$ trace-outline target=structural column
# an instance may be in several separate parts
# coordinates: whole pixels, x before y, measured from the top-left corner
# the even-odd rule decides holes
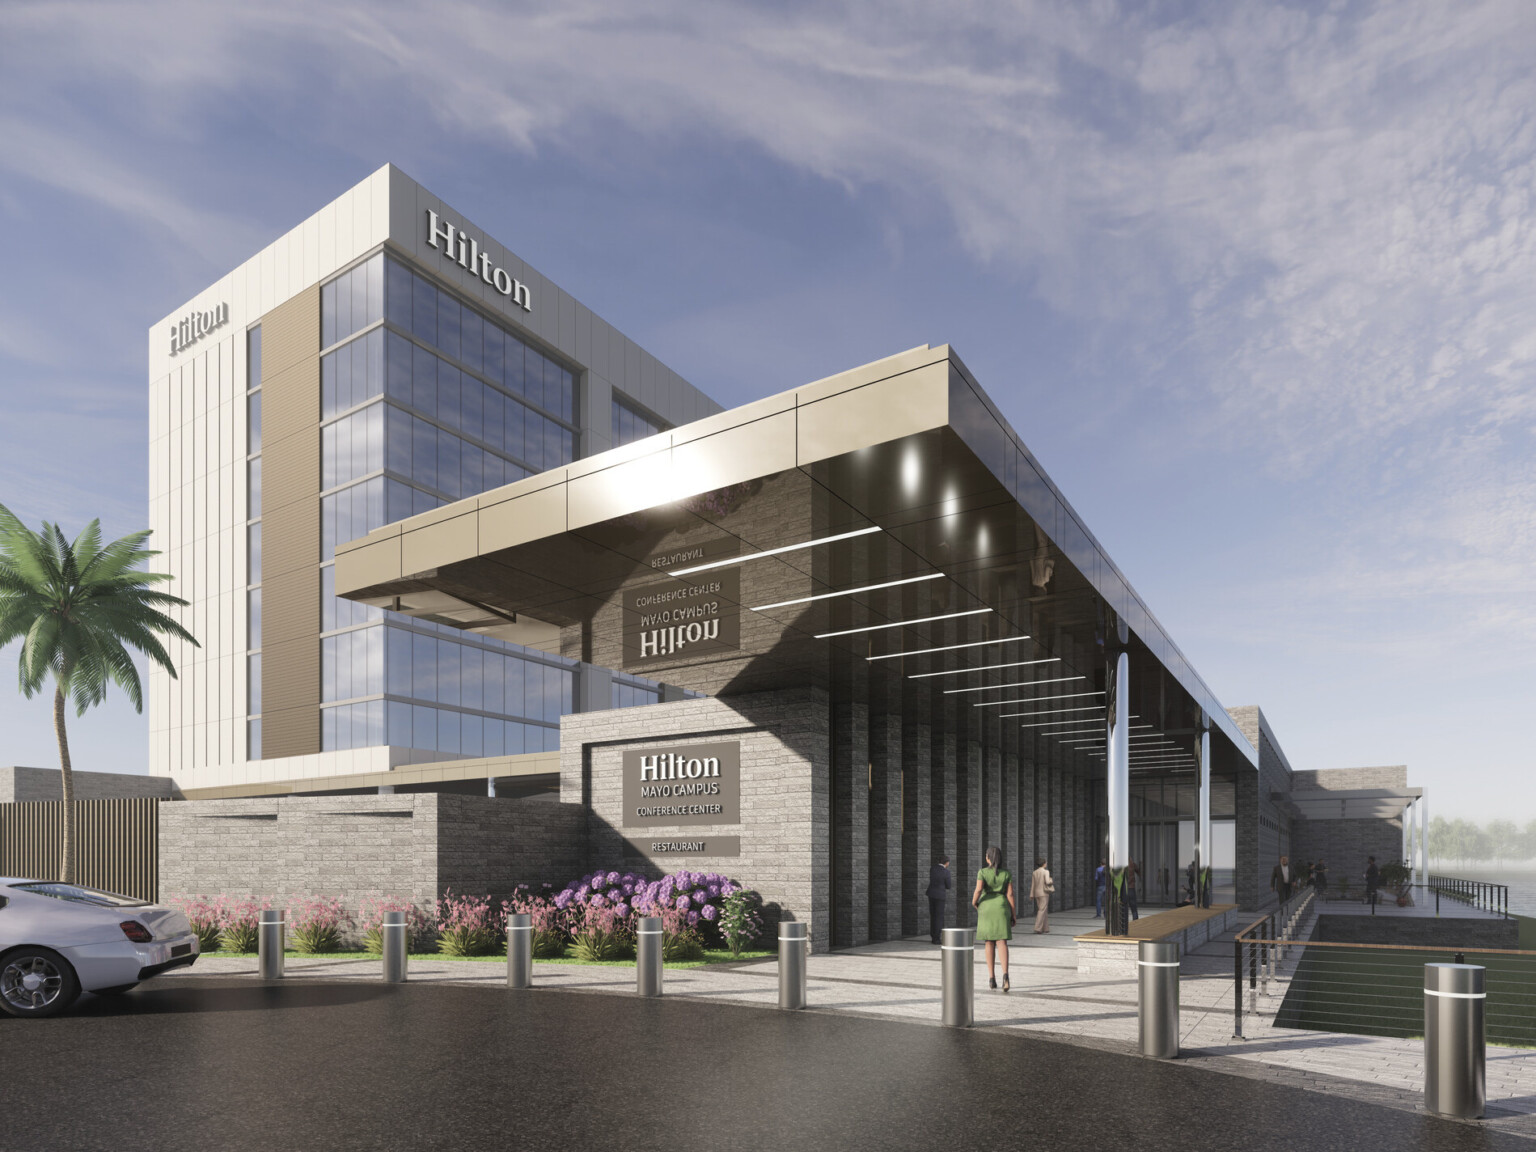
[[[1212,836],[1210,808],[1211,792],[1210,736],[1208,726],[1204,726],[1199,736],[1197,750],[1198,794],[1195,854],[1196,860],[1196,885],[1195,900],[1198,907],[1210,907],[1213,881]]]
[[[1128,654],[1121,650],[1109,670],[1109,689],[1107,715],[1107,766],[1108,852],[1109,882],[1106,895],[1107,935],[1126,935],[1128,910],[1123,901],[1125,871],[1129,858],[1130,833],[1129,816],[1129,710]]]
[[[870,878],[869,939],[877,941],[901,936],[902,900],[903,765],[901,718],[896,714],[882,713],[872,717],[870,724]]]
[[[868,943],[869,907],[869,866],[870,768],[868,734],[868,708],[865,703],[836,703],[833,716],[835,814],[837,825],[834,836],[835,870],[837,881],[834,944],[839,947],[856,946]]]
[[[904,807],[902,849],[902,935],[916,935],[926,930],[928,910],[925,894],[931,865],[937,861],[932,848],[932,788],[931,727],[925,723],[906,721],[902,733],[902,758],[904,766]]]

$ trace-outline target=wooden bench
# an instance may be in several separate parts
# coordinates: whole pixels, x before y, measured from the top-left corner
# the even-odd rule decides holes
[[[1172,941],[1179,943],[1181,956],[1220,935],[1234,926],[1238,917],[1238,906],[1233,903],[1201,908],[1192,905],[1150,914],[1129,922],[1127,936],[1110,936],[1102,929],[1074,937],[1077,948],[1079,973],[1129,978],[1136,974],[1137,946],[1143,940]]]

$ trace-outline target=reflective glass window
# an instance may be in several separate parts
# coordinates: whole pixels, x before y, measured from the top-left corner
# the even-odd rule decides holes
[[[321,347],[327,349],[384,316],[384,259],[381,253],[321,286]]]
[[[348,483],[360,477],[383,469],[385,444],[384,425],[385,405],[374,404],[322,427],[321,489],[331,489]]]
[[[262,458],[258,456],[248,461],[248,517],[254,519],[261,517],[261,490]]]
[[[248,356],[247,371],[247,390],[259,388],[262,378],[261,335],[261,328],[258,324],[247,332],[247,352]]]
[[[322,357],[321,366],[322,420],[354,407],[383,392],[386,372],[385,347],[385,332],[377,329],[360,338],[349,342]]]
[[[261,437],[262,427],[261,416],[262,394],[259,390],[249,394],[247,398],[248,418],[248,454],[255,454],[261,452]]]

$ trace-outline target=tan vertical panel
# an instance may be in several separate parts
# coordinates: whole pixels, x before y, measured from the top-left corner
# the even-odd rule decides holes
[[[312,754],[320,751],[320,675],[319,630],[320,486],[319,387],[320,293],[317,285],[288,300],[262,318],[263,391],[262,672],[263,758]]]
[[[158,798],[134,797],[74,801],[76,832],[74,843],[75,882],[151,901],[158,899]],[[62,839],[62,801],[0,803],[0,874],[28,878],[57,879]]]

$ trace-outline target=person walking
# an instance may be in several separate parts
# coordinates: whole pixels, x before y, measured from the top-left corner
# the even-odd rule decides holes
[[[1055,890],[1053,880],[1046,866],[1046,858],[1042,856],[1035,859],[1035,868],[1031,878],[1030,897],[1035,903],[1037,910],[1033,931],[1037,934],[1046,934],[1050,932],[1048,916],[1050,897]]]
[[[1291,895],[1293,884],[1293,871],[1290,866],[1288,856],[1282,855],[1272,871],[1271,882],[1272,891],[1276,893],[1279,902],[1283,904]]]
[[[952,886],[952,879],[947,855],[940,855],[930,868],[930,879],[926,892],[930,909],[930,935],[932,943],[936,945],[941,944],[941,930],[944,924],[947,895]]]
[[[1377,891],[1380,881],[1380,873],[1374,856],[1368,856],[1368,862],[1364,877],[1367,895],[1367,903],[1374,908],[1377,901]]]
[[[1104,914],[1104,900],[1106,892],[1107,878],[1107,862],[1102,858],[1095,872],[1094,877],[1096,900],[1096,916],[1101,919]]]
[[[1124,888],[1126,903],[1132,920],[1139,920],[1138,893],[1138,878],[1140,870],[1134,859],[1130,859],[1124,873],[1125,879]]]
[[[1016,917],[1016,903],[1011,874],[1004,866],[1002,848],[994,846],[988,849],[985,858],[987,865],[978,871],[972,902],[977,911],[977,940],[984,942],[990,989],[998,988],[995,972],[996,953],[1000,950],[1003,971],[1002,990],[1006,992],[1010,990],[1008,947]]]
[[[1313,865],[1312,878],[1315,895],[1315,899],[1320,903],[1324,900],[1327,886],[1327,869],[1324,861],[1319,860]]]

